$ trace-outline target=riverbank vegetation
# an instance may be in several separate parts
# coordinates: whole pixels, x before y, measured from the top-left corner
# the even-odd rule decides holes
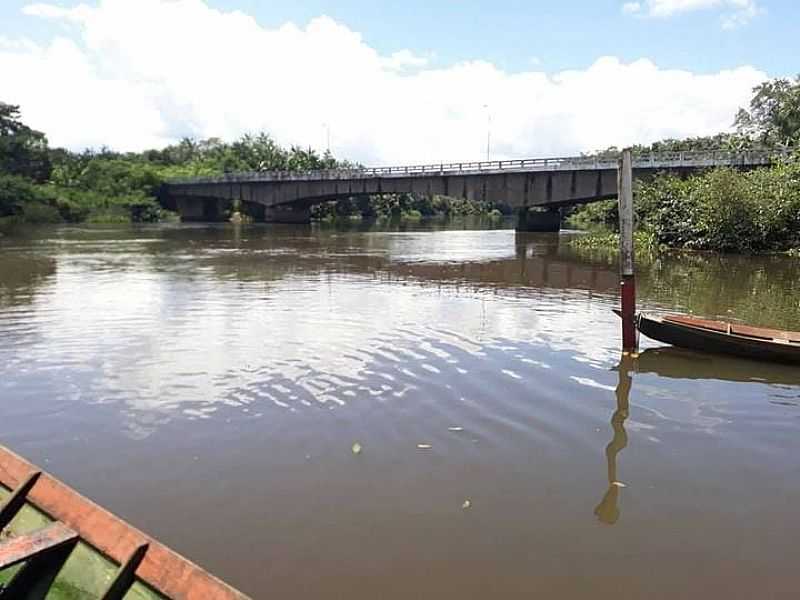
[[[764,149],[788,153],[771,167],[746,171],[720,167],[683,178],[673,174],[660,174],[651,179],[637,181],[635,187],[635,211],[641,241],[646,239],[648,248],[675,248],[743,253],[790,251],[800,248],[800,151],[795,149],[800,139],[800,78],[794,81],[778,80],[767,82],[755,89],[749,110],[741,110],[735,120],[737,133],[682,140],[668,140],[649,147],[635,147],[633,152],[686,151],[725,148],[735,150]],[[601,226],[616,229],[618,222],[616,201],[604,201],[581,207],[568,217],[568,224],[585,229]],[[617,247],[615,235],[601,232],[575,241],[576,245],[594,249]]]
[[[342,165],[328,155],[320,156],[313,151],[295,147],[283,149],[266,134],[246,135],[231,144],[217,139],[198,141],[187,139],[162,149],[135,153],[119,153],[106,148],[79,152],[50,148],[45,135],[28,127],[21,121],[19,107],[0,103],[0,220],[7,223],[20,222],[39,223],[95,221],[99,222],[152,221],[175,217],[161,207],[157,201],[158,191],[163,182],[174,177],[216,175],[237,171],[323,169]]]
[[[162,149],[135,153],[119,153],[106,148],[79,152],[50,148],[45,135],[22,123],[19,107],[0,102],[0,224],[79,222],[148,222],[178,218],[160,206],[157,199],[160,186],[169,178],[220,175],[230,172],[255,171],[295,171],[354,167],[352,163],[338,161],[329,153],[320,155],[311,149],[280,147],[268,134],[245,135],[233,143],[227,143],[215,138],[199,141],[188,139]],[[440,196],[426,197],[409,194],[400,194],[381,197],[360,196],[314,206],[313,217],[323,221],[396,218],[419,219],[432,216],[473,215],[498,215],[510,212],[507,208],[488,202],[474,202]]]
[[[800,156],[795,154],[769,168],[744,172],[722,168],[684,179],[667,174],[637,183],[635,187],[635,210],[638,229],[651,240],[651,245],[676,248],[744,253],[784,251],[800,247]],[[618,220],[616,201],[606,201],[591,205],[575,213],[569,220],[572,225],[589,229],[597,224],[615,228]],[[598,246],[613,240],[605,233],[597,233],[577,243]]]

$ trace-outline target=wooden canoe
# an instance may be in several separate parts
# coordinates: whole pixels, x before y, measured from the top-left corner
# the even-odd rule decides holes
[[[649,338],[676,346],[706,352],[729,354],[750,359],[791,364],[800,364],[800,332],[794,332],[755,327],[727,322],[696,318],[691,316],[674,314],[658,316],[641,313],[636,317],[636,324],[639,331]]]
[[[247,600],[246,596],[99,506],[7,449],[0,445],[0,598],[86,598],[140,600],[168,599],[177,600]]]

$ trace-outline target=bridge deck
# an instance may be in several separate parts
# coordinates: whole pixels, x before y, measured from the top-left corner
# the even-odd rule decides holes
[[[430,177],[472,174],[486,175],[508,173],[615,170],[619,159],[615,156],[581,156],[577,157],[525,159],[499,161],[467,162],[418,165],[307,171],[264,171],[233,173],[217,176],[172,179],[167,183],[171,185],[190,184],[289,181],[323,181],[383,178]],[[633,169],[665,170],[709,168],[724,166],[751,167],[767,165],[787,155],[786,153],[766,151],[732,151],[719,150],[704,152],[670,152],[633,155]]]

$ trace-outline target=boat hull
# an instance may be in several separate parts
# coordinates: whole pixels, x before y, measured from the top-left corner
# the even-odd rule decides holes
[[[732,355],[750,359],[791,364],[800,364],[800,344],[794,342],[752,337],[701,327],[697,327],[643,314],[637,317],[637,327],[642,334],[654,340],[680,347],[707,352]]]
[[[43,569],[50,563],[60,567],[73,558],[79,581],[55,581],[59,584],[80,584],[74,597],[131,598],[164,598],[172,600],[249,600],[247,596],[231,587],[169,548],[148,536],[6,448],[0,445],[0,575],[0,584],[27,589],[35,575],[44,573]],[[12,574],[10,582],[5,576],[20,560],[31,561],[45,551],[49,553],[43,568],[38,564],[32,572],[25,572],[28,567]],[[23,533],[28,537],[19,538],[15,525],[17,517],[26,518],[45,528]],[[33,582],[46,592],[53,580],[43,575]],[[94,585],[101,577],[108,590],[84,589],[83,585]],[[107,560],[115,568],[109,572],[100,564]],[[21,597],[9,591],[7,587],[1,597]],[[56,541],[48,542],[54,531],[56,535]],[[97,576],[87,572],[98,568]],[[57,538],[69,534],[70,538]]]

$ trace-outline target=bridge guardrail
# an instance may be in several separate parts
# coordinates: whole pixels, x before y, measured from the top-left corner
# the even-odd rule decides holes
[[[588,156],[553,158],[520,159],[500,161],[483,161],[383,167],[301,171],[264,171],[233,173],[216,176],[169,179],[168,184],[233,183],[253,181],[279,181],[369,178],[386,176],[451,175],[507,171],[603,170],[617,169],[618,156]],[[690,151],[651,153],[633,156],[633,169],[652,168],[691,168],[721,166],[755,166],[771,164],[774,160],[788,156],[789,151],[740,151],[717,150],[713,151]]]

